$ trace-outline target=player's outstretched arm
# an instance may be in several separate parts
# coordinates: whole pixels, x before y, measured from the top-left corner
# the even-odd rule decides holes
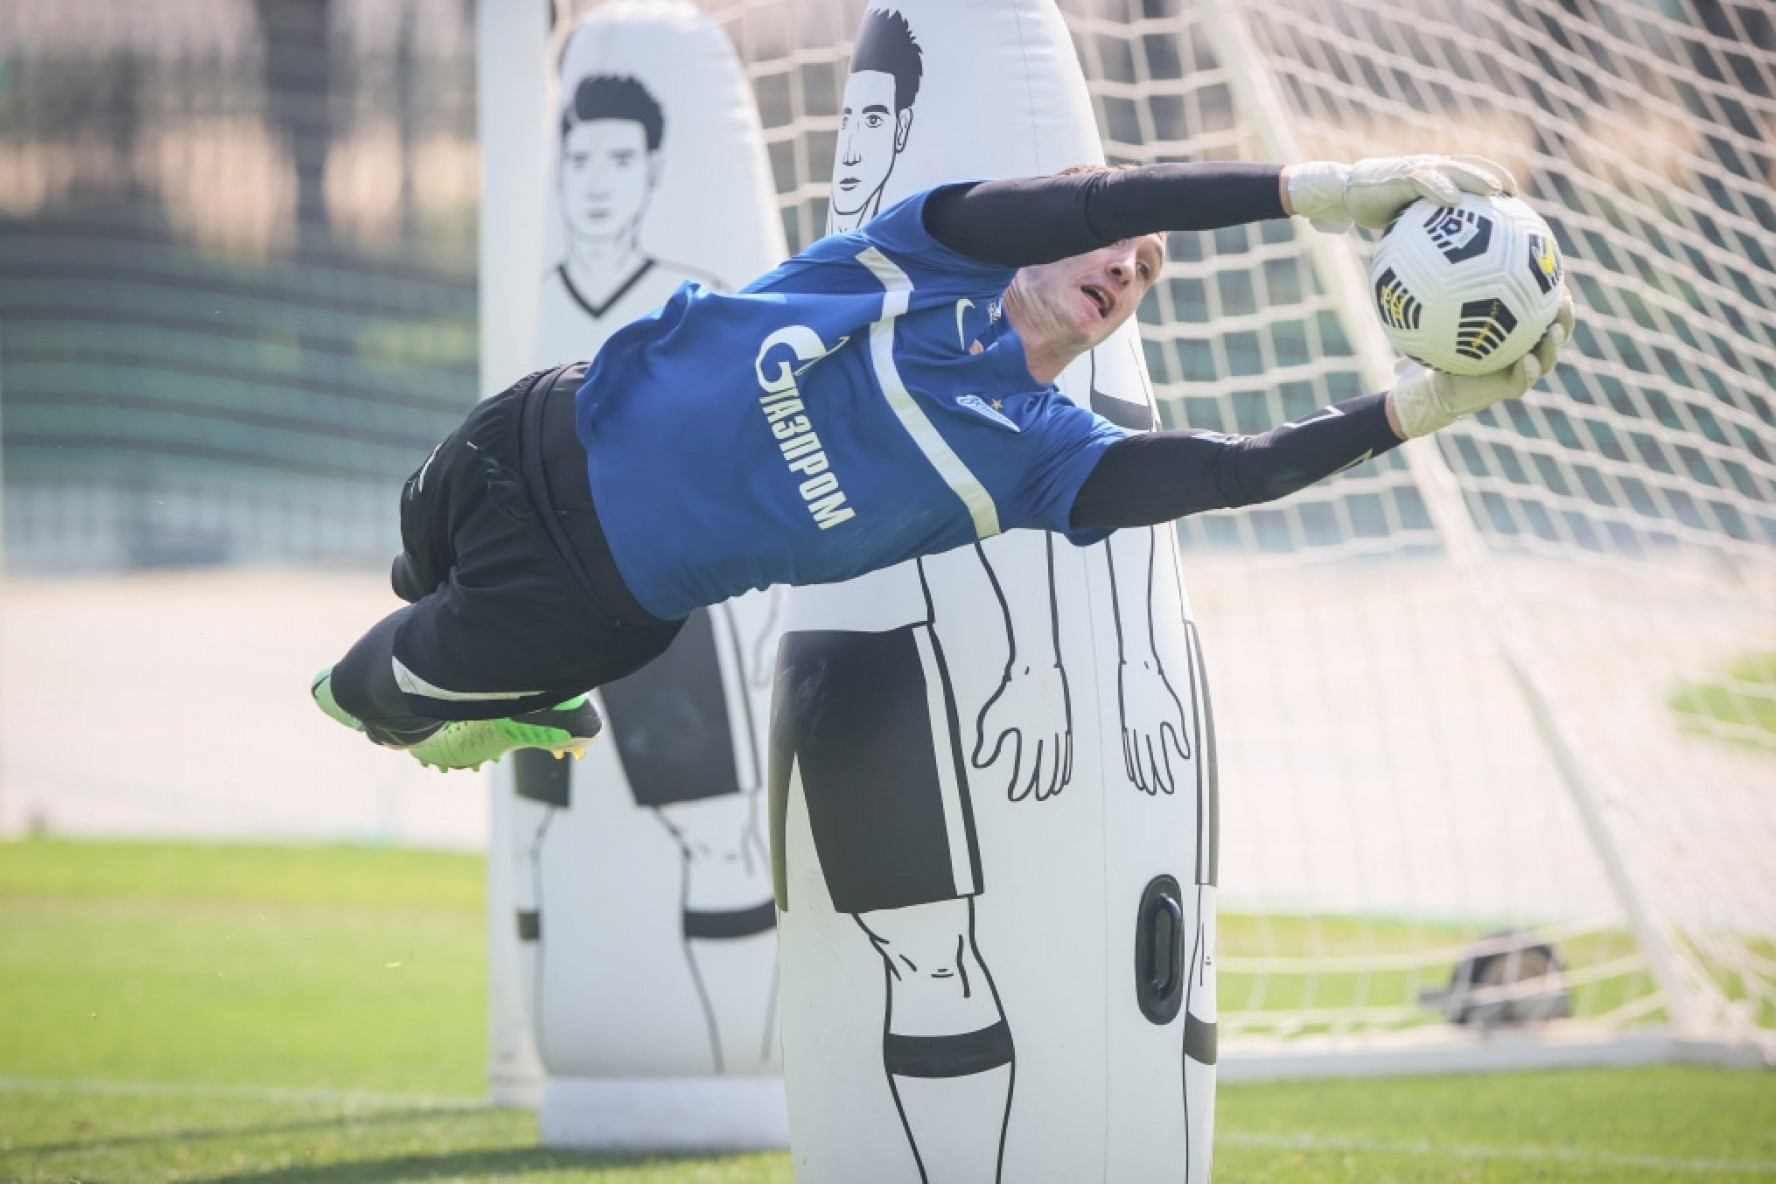
[[[1204,511],[1257,504],[1281,498],[1398,446],[1403,440],[1390,421],[1388,395],[1374,394],[1348,399],[1257,436],[1230,436],[1195,430],[1162,430],[1129,435],[1106,450],[1077,494],[1070,514],[1074,529],[1099,530],[1152,525]]]
[[[1132,434],[1107,449],[1075,498],[1070,521],[1075,529],[1113,529],[1157,524],[1202,511],[1252,505],[1281,498],[1390,450],[1406,439],[1423,436],[1504,399],[1521,397],[1553,368],[1574,327],[1573,303],[1566,295],[1553,324],[1534,348],[1515,364],[1487,375],[1459,376],[1415,366],[1405,371],[1390,392],[1345,400],[1258,436],[1245,437],[1190,430],[1166,430]]]
[[[923,212],[924,228],[942,245],[976,260],[1011,267],[1031,266],[1083,254],[1116,242],[1163,230],[1202,230],[1286,217],[1280,184],[1281,166],[1242,162],[1188,162],[960,184],[940,188],[927,199]]]
[[[925,229],[944,246],[977,260],[1012,267],[1037,265],[1085,253],[1118,241],[1160,231],[1206,230],[1302,214],[1326,230],[1346,230],[1353,224],[1379,230],[1402,208],[1421,197],[1455,206],[1463,193],[1516,193],[1516,183],[1505,167],[1479,157],[1420,155],[1362,160],[1353,165],[1315,160],[1287,166],[1246,162],[1187,162],[950,185],[930,195],[923,211]]]
[[[1353,224],[1374,231],[1384,230],[1399,211],[1422,197],[1444,206],[1456,206],[1464,193],[1481,195],[1516,194],[1516,181],[1505,167],[1484,157],[1424,155],[1362,159],[1353,165],[1324,161],[1311,161],[1289,165],[1283,173],[1284,203],[1289,213],[1308,218],[1317,229],[1333,233],[1347,232]]]

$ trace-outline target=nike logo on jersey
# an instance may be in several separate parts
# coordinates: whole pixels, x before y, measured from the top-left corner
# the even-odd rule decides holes
[[[976,394],[966,394],[957,398],[957,404],[993,421],[1014,432],[1020,432],[1019,426],[999,411],[997,401],[991,405]]]

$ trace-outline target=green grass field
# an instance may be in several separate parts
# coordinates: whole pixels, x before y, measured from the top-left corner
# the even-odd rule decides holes
[[[301,1184],[420,1180],[758,1182],[792,1180],[787,1154],[656,1159],[558,1152],[537,1146],[534,1115],[484,1105],[485,967],[480,859],[408,851],[39,841],[0,844],[0,1179],[31,1182],[256,1181]],[[1776,1179],[1776,1075],[1666,1066],[1647,1069],[1222,1086],[1219,1090],[1217,1181],[1616,1181]]]
[[[1719,736],[1727,742],[1768,752],[1776,750],[1776,652],[1750,650],[1735,657],[1712,679],[1680,684],[1667,702],[1682,725],[1692,731]]]

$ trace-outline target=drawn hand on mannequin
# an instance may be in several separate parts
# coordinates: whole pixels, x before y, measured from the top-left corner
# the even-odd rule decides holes
[[[1184,761],[1190,758],[1183,705],[1151,653],[1132,660],[1125,659],[1119,666],[1119,704],[1122,722],[1122,743],[1126,776],[1135,787],[1151,795],[1173,793]]]
[[[1064,671],[1059,666],[1018,660],[1007,666],[1003,681],[980,712],[972,764],[981,770],[1000,765],[1010,801],[1021,801],[1033,793],[1038,802],[1061,792],[1072,776],[1072,742],[1069,689]]]

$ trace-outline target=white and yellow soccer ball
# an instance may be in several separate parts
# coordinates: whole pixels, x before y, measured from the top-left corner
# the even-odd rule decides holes
[[[1430,367],[1461,375],[1487,374],[1516,362],[1542,337],[1558,311],[1565,265],[1550,227],[1530,206],[1516,197],[1464,195],[1459,205],[1449,208],[1421,198],[1400,212],[1380,239],[1370,264],[1371,291],[1386,334],[1400,352]]]

